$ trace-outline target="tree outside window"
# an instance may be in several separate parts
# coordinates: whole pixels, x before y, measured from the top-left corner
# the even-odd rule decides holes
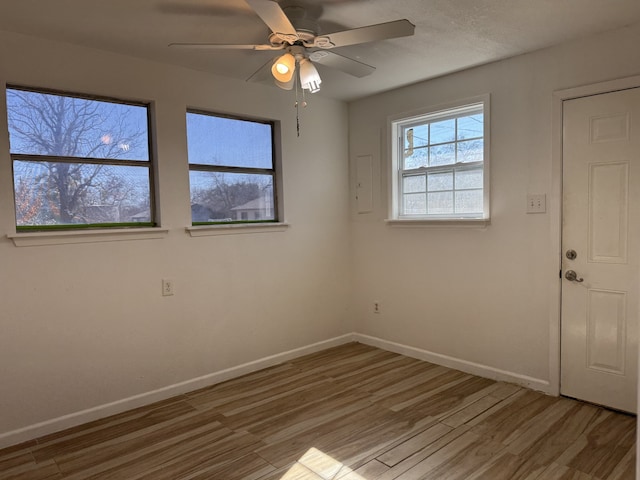
[[[141,104],[128,104],[112,100],[89,98],[72,95],[10,87],[6,91],[11,154],[13,163],[16,222],[18,230],[61,228],[153,225],[152,193],[152,164],[149,153],[148,106]]]

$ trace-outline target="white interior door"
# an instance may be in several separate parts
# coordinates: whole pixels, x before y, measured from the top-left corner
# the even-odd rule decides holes
[[[640,88],[626,90],[565,101],[563,105],[563,222],[561,342],[561,394],[629,412],[636,412],[638,292],[640,236]]]

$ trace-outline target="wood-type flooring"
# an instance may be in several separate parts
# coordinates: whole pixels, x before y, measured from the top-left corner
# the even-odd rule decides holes
[[[237,480],[417,480],[421,479],[562,480],[631,480],[635,478],[635,417],[565,398],[550,397],[515,385],[497,382],[357,343],[353,343],[309,355],[213,386],[87,424],[0,451],[0,479],[5,480]]]

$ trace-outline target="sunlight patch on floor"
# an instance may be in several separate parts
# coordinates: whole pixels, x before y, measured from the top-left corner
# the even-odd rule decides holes
[[[349,468],[330,456],[315,448],[311,448],[282,476],[280,480],[367,480],[359,475]]]

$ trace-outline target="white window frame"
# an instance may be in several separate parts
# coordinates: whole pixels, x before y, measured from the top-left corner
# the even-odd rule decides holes
[[[273,176],[274,202],[274,219],[267,220],[263,219],[255,219],[249,222],[243,221],[194,223],[191,214],[189,221],[190,225],[184,228],[191,237],[198,237],[226,235],[284,232],[289,228],[289,224],[285,221],[283,193],[284,187],[283,182],[282,161],[281,128],[280,121],[276,120],[245,116],[211,111],[193,107],[187,107],[185,114],[191,113],[218,117],[229,118],[251,122],[270,124],[272,129],[273,164],[271,169],[264,170]],[[204,165],[189,162],[189,171],[198,170],[200,166],[205,170],[246,171],[250,173],[262,173],[262,169],[256,169],[248,167],[231,167]]]
[[[487,225],[490,221],[490,95],[486,94],[452,103],[434,106],[395,115],[388,118],[389,144],[389,164],[390,168],[389,181],[389,218],[386,223],[396,225]],[[465,215],[460,214],[446,215],[439,214],[405,215],[401,214],[402,190],[402,164],[404,143],[400,133],[403,128],[412,124],[417,124],[458,117],[471,110],[482,106],[483,120],[483,137],[484,155],[482,164],[483,168],[483,214]],[[452,166],[442,166],[446,169],[454,168],[458,165],[463,168],[465,164],[460,163]]]

